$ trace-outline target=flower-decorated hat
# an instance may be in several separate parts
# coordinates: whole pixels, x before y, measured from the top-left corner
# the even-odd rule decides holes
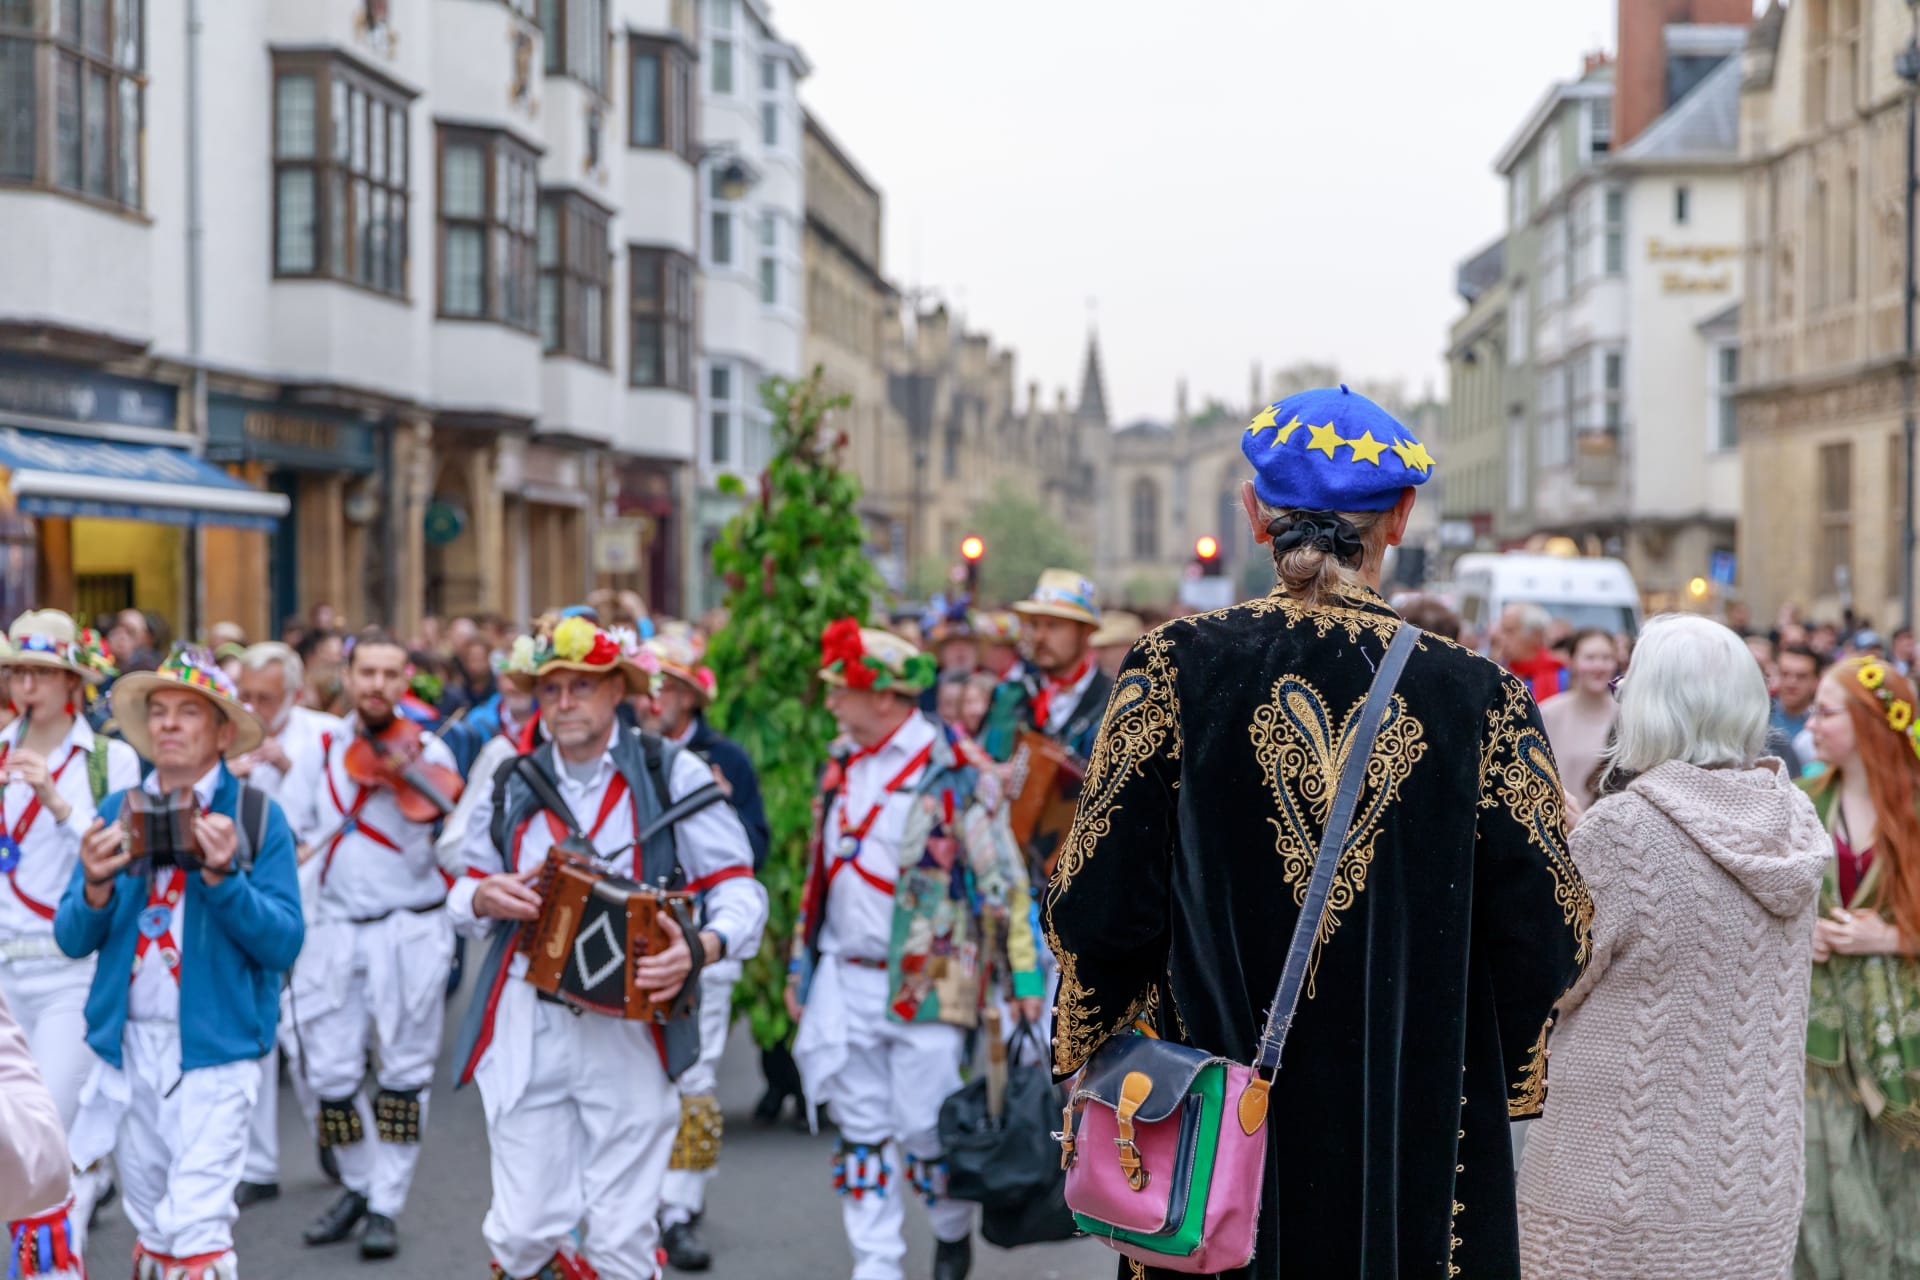
[[[631,695],[650,695],[659,665],[658,657],[642,647],[636,634],[622,629],[605,630],[582,614],[563,617],[552,626],[515,639],[502,676],[523,691],[530,691],[542,675],[557,669],[599,674],[620,673]]]
[[[890,632],[862,628],[854,618],[846,618],[831,624],[823,635],[821,681],[833,687],[860,690],[872,689],[914,695],[932,687],[938,676],[936,660]]]
[[[203,697],[236,726],[236,735],[226,754],[229,758],[255,751],[266,735],[261,721],[242,702],[234,682],[222,671],[211,653],[203,648],[177,645],[157,670],[132,672],[121,677],[112,688],[109,700],[122,737],[144,758],[152,760],[152,741],[147,729],[147,705],[152,694],[158,690],[185,689]]]
[[[712,670],[703,664],[704,646],[688,624],[681,622],[665,622],[654,636],[644,642],[645,646],[658,660],[661,674],[678,681],[689,687],[699,696],[702,706],[710,705],[717,693],[717,680]]]
[[[1103,617],[1096,603],[1097,591],[1092,582],[1073,570],[1052,568],[1043,571],[1035,590],[1029,598],[1013,606],[1014,612],[1023,616],[1043,616],[1060,618],[1098,628]]]
[[[19,666],[40,666],[67,671],[79,676],[90,685],[99,684],[115,672],[112,657],[103,638],[89,628],[77,628],[70,616],[61,611],[49,609],[22,613],[12,624],[0,649],[0,667]]]
[[[1920,709],[1907,699],[1897,696],[1894,690],[1888,687],[1889,668],[1880,658],[1853,658],[1842,664],[1843,669],[1851,668],[1855,679],[1861,687],[1875,696],[1883,706],[1886,726],[1903,737],[1916,756],[1920,758]]]
[[[964,594],[950,600],[944,593],[934,593],[919,620],[921,632],[927,644],[938,645],[950,640],[964,640],[973,636],[973,623],[970,612],[971,596]]]
[[[1378,404],[1344,386],[1304,391],[1267,407],[1254,418],[1242,436],[1242,452],[1255,468],[1254,487],[1261,500],[1273,508],[1342,512],[1383,511],[1392,507],[1404,489],[1424,483],[1433,473],[1436,461],[1408,429]]]
[[[1018,616],[1010,611],[979,612],[974,615],[973,623],[975,638],[984,646],[1018,646],[1021,634],[1021,628]]]

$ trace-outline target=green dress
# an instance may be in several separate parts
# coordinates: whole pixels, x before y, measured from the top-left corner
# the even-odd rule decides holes
[[[1795,1280],[1920,1280],[1920,962],[1911,956],[1836,956],[1813,966],[1807,1048],[1807,1094],[1805,1120],[1806,1199],[1794,1271]],[[1849,909],[1873,903],[1882,870],[1876,862],[1856,888]],[[1818,906],[1823,917],[1839,905],[1837,866],[1829,864]],[[1814,795],[1823,822],[1828,819],[1835,792]]]

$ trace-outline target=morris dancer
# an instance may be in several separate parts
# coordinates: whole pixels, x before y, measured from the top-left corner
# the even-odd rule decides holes
[[[416,1166],[444,1020],[443,999],[454,938],[443,907],[449,883],[436,859],[433,823],[405,819],[393,789],[354,781],[346,758],[360,736],[386,733],[408,688],[409,664],[405,647],[382,631],[361,632],[347,658],[346,686],[355,710],[346,731],[324,735],[322,824],[334,830],[309,852],[319,863],[309,942],[294,971],[289,1007],[308,1082],[319,1098],[320,1141],[333,1151],[345,1191],[304,1233],[308,1246],[342,1241],[365,1219],[359,1254],[368,1259],[391,1257],[400,1249],[397,1225]],[[369,1145],[358,1097],[366,1074],[369,1040],[379,1045],[372,1103],[377,1141]],[[444,744],[428,737],[419,761],[455,771],[454,756]],[[443,799],[457,803],[459,788],[452,784]]]
[[[579,616],[564,619],[547,634],[517,640],[504,678],[536,695],[548,740],[501,782],[470,828],[469,861],[504,871],[458,882],[449,896],[450,915],[469,936],[495,935],[455,1052],[462,1078],[480,1084],[490,1143],[493,1201],[484,1223],[496,1280],[655,1280],[661,1191],[682,1113],[673,1081],[694,1067],[701,1055],[699,1017],[652,1024],[579,1011],[525,982],[529,961],[514,949],[521,931],[539,918],[540,901],[532,882],[567,828],[536,796],[523,771],[536,767],[550,780],[608,870],[652,885],[684,875],[686,890],[704,895],[705,923],[696,936],[707,966],[756,951],[766,916],[766,894],[752,875],[751,851],[737,815],[726,803],[710,803],[633,850],[636,835],[669,808],[702,792],[721,800],[708,766],[691,753],[616,722],[623,698],[651,692],[652,654],[628,651],[609,633]],[[667,950],[640,959],[634,978],[655,1002],[672,999],[689,978],[695,964],[687,939],[679,936]]]
[[[278,642],[264,642],[242,649],[236,679],[243,701],[264,723],[266,734],[259,748],[229,765],[234,775],[279,802],[298,841],[316,834],[321,823],[325,750],[323,737],[341,734],[343,720],[296,704],[306,677],[303,665],[294,649]],[[245,1174],[235,1194],[240,1207],[279,1197],[278,1100],[280,1050],[277,1046],[262,1062],[261,1086],[255,1107]],[[316,1123],[318,1099],[303,1086],[304,1076],[296,1053],[289,1058],[300,1106],[312,1130]]]
[[[73,1158],[82,1166],[113,1152],[126,1215],[136,1231],[134,1280],[237,1280],[232,1231],[261,1059],[273,1044],[282,972],[296,960],[303,934],[293,838],[279,805],[233,778],[221,761],[256,748],[263,731],[208,653],[177,649],[157,671],[127,674],[114,686],[113,703],[122,735],[155,766],[142,788],[154,797],[192,790],[197,867],[133,865],[121,813],[128,791],[108,796],[80,846],[80,864],[58,908],[54,932],[68,956],[100,956],[87,1006],[87,1041],[100,1059],[85,1086],[72,1137]]]
[[[713,1258],[696,1231],[720,1152],[724,1121],[715,1094],[718,1067],[730,1027],[733,989],[742,972],[742,958],[737,954],[701,970],[701,1053],[698,1062],[678,1079],[682,1119],[663,1191],[662,1240],[670,1267],[693,1272],[709,1270]],[[713,728],[704,715],[718,688],[713,671],[701,664],[701,654],[685,624],[669,624],[646,646],[659,658],[661,676],[645,727],[692,753],[711,768],[745,827],[756,871],[765,863],[769,837],[757,776],[744,750]]]
[[[7,698],[19,718],[0,731],[0,882],[0,991],[20,1024],[66,1127],[72,1127],[82,1087],[96,1060],[86,1045],[85,1003],[94,972],[94,961],[67,959],[55,941],[53,923],[58,903],[77,866],[81,838],[107,794],[139,783],[139,763],[132,748],[93,733],[83,713],[87,686],[98,683],[109,664],[104,649],[91,631],[77,630],[68,615],[50,610],[20,615],[0,648]],[[7,1239],[67,1236],[77,1256],[104,1176],[98,1172],[75,1176],[70,1218],[65,1205],[43,1207],[37,1217],[9,1224]],[[49,1273],[23,1267],[25,1277]]]
[[[1038,1020],[1041,986],[1025,865],[1012,839],[984,757],[965,754],[958,734],[916,711],[916,698],[935,680],[934,662],[901,639],[845,619],[829,628],[823,640],[823,683],[847,741],[827,770],[818,804],[812,858],[796,929],[787,1004],[800,1029],[794,1047],[810,1106],[826,1105],[841,1134],[833,1166],[857,1280],[903,1280],[906,1183],[928,1200],[936,1241],[934,1280],[964,1280],[971,1267],[971,1205],[946,1199],[937,1124],[941,1103],[958,1088],[966,1031],[978,1025],[984,990],[979,908],[1013,924],[1006,932],[1014,995],[1025,1017]]]

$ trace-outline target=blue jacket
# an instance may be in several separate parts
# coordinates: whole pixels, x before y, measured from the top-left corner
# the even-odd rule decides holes
[[[186,875],[186,936],[182,944],[180,1008],[183,1071],[263,1057],[274,1043],[282,973],[293,965],[305,937],[293,835],[279,805],[269,800],[262,847],[254,851],[251,871],[222,878],[210,886],[197,871]],[[117,877],[108,906],[97,910],[86,904],[84,867],[78,867],[53,921],[56,941],[65,953],[77,959],[100,953],[86,1008],[89,1045],[100,1058],[120,1068],[139,913],[147,905],[148,881],[124,873]],[[222,767],[212,809],[236,820],[240,783]],[[109,823],[117,820],[125,792],[117,792],[103,800],[99,815]]]

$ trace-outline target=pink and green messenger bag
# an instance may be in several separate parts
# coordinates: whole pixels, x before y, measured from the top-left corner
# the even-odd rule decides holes
[[[1378,732],[1419,631],[1404,624],[1397,631],[1369,688],[1354,741],[1346,759],[1256,1059],[1252,1066],[1138,1033],[1116,1035],[1095,1051],[1072,1090],[1059,1138],[1066,1175],[1065,1198],[1079,1229],[1142,1264],[1184,1274],[1209,1274],[1242,1268],[1252,1261],[1268,1151],[1269,1092],[1277,1071]]]

